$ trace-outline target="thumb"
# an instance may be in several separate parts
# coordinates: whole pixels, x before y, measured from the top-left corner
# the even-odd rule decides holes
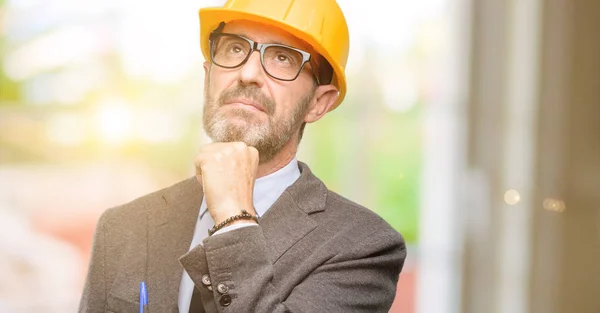
[[[253,163],[254,164],[258,164],[259,162],[259,153],[257,149],[253,146],[248,146],[248,147],[250,154],[251,160]]]
[[[198,165],[196,168],[196,173],[195,175],[198,182],[204,187],[203,178],[202,172],[200,167]]]

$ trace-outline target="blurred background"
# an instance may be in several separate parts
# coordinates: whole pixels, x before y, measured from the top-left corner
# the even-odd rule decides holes
[[[392,312],[600,313],[600,52],[600,0],[373,0],[367,1],[339,0],[351,30],[351,49],[348,64],[348,94],[342,106],[317,123],[307,126],[299,156],[331,189],[374,210],[405,236],[409,248]],[[195,152],[209,139],[202,133],[203,73],[198,38],[197,8],[221,5],[223,0],[142,1],[138,0],[0,0],[0,312],[76,312],[98,216],[105,210],[192,176]]]

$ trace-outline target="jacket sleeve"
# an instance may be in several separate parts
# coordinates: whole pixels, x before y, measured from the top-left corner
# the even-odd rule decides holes
[[[396,286],[406,255],[405,245],[401,236],[391,229],[383,231],[375,228],[369,233],[352,241],[351,248],[333,256],[320,265],[316,264],[310,274],[301,280],[294,282],[288,295],[282,291],[290,288],[276,288],[273,284],[274,271],[261,227],[247,227],[204,239],[204,248],[197,249],[206,255],[193,257],[194,250],[181,260],[184,266],[205,257],[212,284],[215,308],[220,312],[388,312],[395,297]],[[229,298],[223,301],[223,295],[216,290],[221,283],[227,286]],[[195,281],[200,281],[199,277],[191,278]]]
[[[95,231],[93,242],[92,251],[87,276],[85,281],[84,288],[81,298],[78,312],[83,313],[105,312],[106,297],[105,266],[105,229],[106,211],[100,218]]]

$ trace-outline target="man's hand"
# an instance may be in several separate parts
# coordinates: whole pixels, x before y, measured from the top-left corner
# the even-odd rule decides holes
[[[208,209],[216,226],[228,218],[235,215],[241,214],[242,210],[247,210],[251,215],[256,215],[253,205],[253,193],[255,178],[257,171],[259,159],[258,151],[254,147],[248,146],[242,142],[225,142],[223,143],[213,143],[202,147],[195,160],[196,174],[197,179],[202,185]]]

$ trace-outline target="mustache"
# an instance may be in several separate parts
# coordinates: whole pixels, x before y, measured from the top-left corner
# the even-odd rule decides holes
[[[226,101],[237,98],[242,97],[254,102],[259,103],[268,115],[273,115],[275,110],[275,101],[263,94],[259,88],[253,85],[251,86],[238,86],[232,87],[226,90],[220,95],[219,100],[219,104],[222,106]]]

